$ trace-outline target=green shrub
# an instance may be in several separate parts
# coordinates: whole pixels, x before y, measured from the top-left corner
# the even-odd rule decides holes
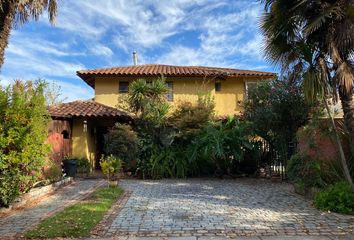
[[[248,89],[247,99],[244,104],[243,118],[252,123],[255,133],[264,139],[273,146],[281,160],[288,160],[288,143],[295,139],[298,128],[306,124],[311,106],[305,101],[302,85],[293,80],[284,78],[260,83],[256,86]]]
[[[189,145],[189,154],[188,158],[190,163],[194,163],[200,161],[197,159],[203,159],[213,163],[216,175],[231,174],[233,168],[242,161],[244,160],[246,149],[253,150],[254,146],[250,139],[251,132],[247,123],[231,116],[226,123],[219,122],[207,124],[193,140],[192,144]]]
[[[1,170],[0,179],[0,206],[9,206],[16,198],[20,193],[19,185],[20,181],[20,175],[17,171],[1,168],[3,161],[0,161],[0,172]]]
[[[186,158],[181,155],[179,150],[172,147],[168,147],[155,152],[151,157],[149,163],[150,177],[154,179],[159,179],[164,177],[179,178],[184,178],[187,176],[188,168],[188,163]]]
[[[103,174],[106,175],[106,176],[108,180],[112,180],[113,179],[115,174],[119,172],[122,166],[122,161],[118,158],[112,155],[105,157],[103,155],[100,161],[100,165],[102,169]]]
[[[50,182],[55,182],[61,179],[63,175],[61,166],[58,164],[53,161],[55,160],[50,160],[48,163],[48,169],[46,169],[46,174],[45,172],[46,177],[49,181]]]
[[[325,187],[329,184],[343,180],[343,176],[340,165],[335,161],[331,161],[316,159],[305,154],[301,153],[297,153],[291,157],[291,158],[288,162],[286,169],[288,178],[295,183],[299,183],[303,184],[305,188],[312,187],[316,187],[321,188]]]
[[[91,165],[89,161],[87,160],[89,159],[82,158],[78,158],[77,160],[76,158],[77,166],[77,173],[86,174],[88,174],[90,171]]]
[[[20,194],[28,191],[41,176],[46,157],[50,150],[49,145],[43,143],[47,140],[47,126],[49,119],[43,92],[45,87],[44,83],[38,82],[34,83],[17,81],[12,85],[4,89],[0,87],[0,182],[0,206],[7,206]]]
[[[124,168],[129,169],[135,168],[134,162],[138,159],[139,144],[139,140],[136,132],[132,128],[130,125],[117,123],[104,137],[105,154],[109,155],[113,155],[123,160],[124,162]]]
[[[319,193],[315,196],[315,200],[314,202],[316,207],[322,210],[327,211],[331,211],[339,213],[348,214],[354,214],[354,193],[347,182],[339,182],[330,186],[325,190]]]
[[[214,111],[215,104],[212,98],[208,95],[200,95],[196,104],[192,104],[191,102],[183,102],[178,105],[171,115],[168,120],[168,125],[174,129],[176,133],[174,137],[174,142],[182,146],[190,143],[197,133],[199,133],[202,128],[213,120],[215,112]]]

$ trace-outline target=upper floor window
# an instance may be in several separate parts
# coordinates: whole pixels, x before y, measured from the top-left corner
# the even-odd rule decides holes
[[[129,90],[129,82],[127,81],[120,81],[119,84],[119,93],[127,93]]]
[[[257,88],[258,82],[256,81],[247,81],[246,83],[245,81],[246,95],[247,96],[248,96],[250,91],[252,91]]]
[[[167,101],[168,101],[172,102],[173,100],[173,82],[171,81],[167,81],[166,84],[167,89],[168,87],[168,91],[166,95]]]
[[[221,90],[221,83],[222,82],[218,81],[216,82],[215,83],[215,92],[220,92]]]

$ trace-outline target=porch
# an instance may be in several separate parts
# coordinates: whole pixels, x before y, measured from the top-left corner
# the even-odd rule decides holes
[[[116,122],[124,123],[128,123],[132,121],[132,118],[127,113],[115,108],[109,107],[99,103],[91,101],[74,101],[53,106],[48,109],[52,119],[49,129],[48,143],[52,146],[51,158],[57,162],[61,162],[67,156],[87,159],[90,163],[92,169],[99,169],[99,160],[104,152],[104,136],[108,131]]]

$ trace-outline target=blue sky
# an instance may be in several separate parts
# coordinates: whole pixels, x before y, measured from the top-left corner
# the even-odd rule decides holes
[[[37,22],[31,22],[12,31],[9,45],[5,53],[5,61],[0,74],[0,84],[6,85],[15,79],[33,80],[40,78],[55,82],[61,86],[63,96],[68,101],[79,99],[88,99],[93,97],[93,90],[75,75],[77,70],[126,65],[132,65],[132,51],[137,50],[139,64],[156,63],[182,65],[198,65],[228,67],[244,69],[275,71],[273,67],[264,59],[262,51],[262,36],[258,27],[262,9],[259,1],[227,0],[88,0],[58,0],[59,4],[57,21],[55,27],[49,24],[45,15]]]

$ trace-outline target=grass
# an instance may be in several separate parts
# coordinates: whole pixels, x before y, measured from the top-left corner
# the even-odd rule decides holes
[[[25,237],[30,238],[44,238],[67,237],[87,237],[90,235],[90,231],[100,222],[105,214],[116,200],[122,195],[123,191],[121,188],[114,186],[102,188],[95,191],[90,198],[82,202],[73,205],[66,208],[62,211],[50,217],[45,219],[35,228],[25,233]]]

